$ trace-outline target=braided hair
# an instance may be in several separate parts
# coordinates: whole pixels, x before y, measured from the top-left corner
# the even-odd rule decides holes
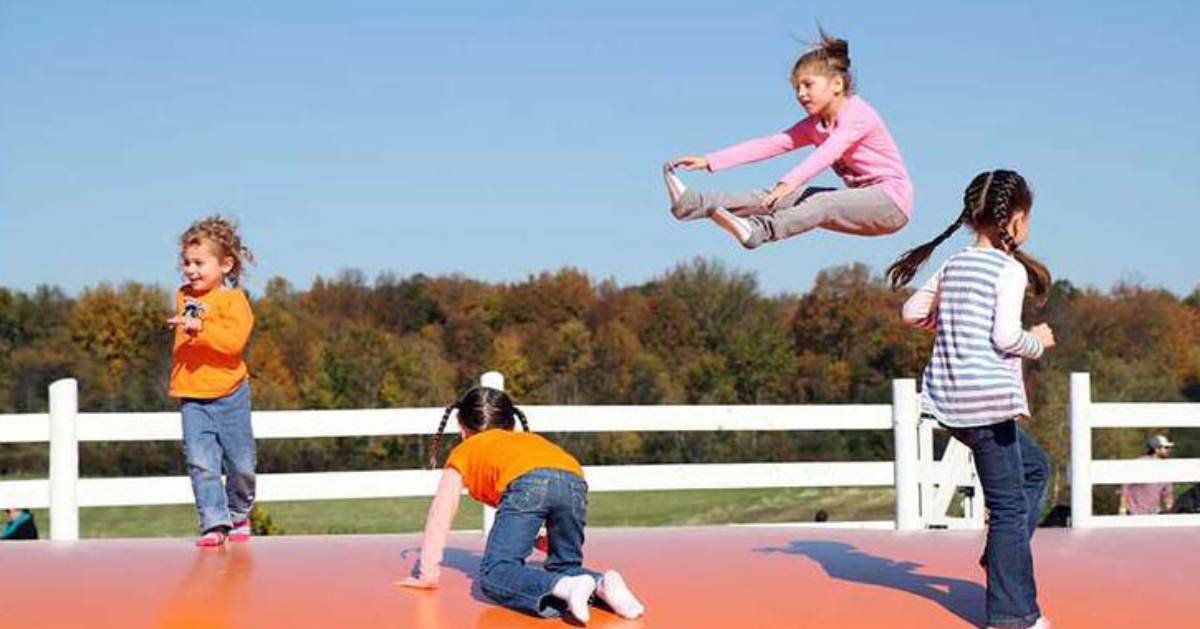
[[[991,217],[982,217],[981,225],[987,225],[989,235],[998,241],[999,248],[1014,256],[1024,267],[1033,293],[1038,299],[1040,303],[1044,303],[1048,295],[1051,279],[1049,271],[1043,264],[1022,251],[1008,228],[1015,214],[1030,211],[1032,204],[1032,192],[1022,177],[1014,171],[997,171],[1006,175],[997,186],[989,205]]]
[[[1051,281],[1050,273],[1044,265],[1021,250],[1008,229],[1015,214],[1031,211],[1033,198],[1032,192],[1024,178],[1014,171],[1002,169],[981,173],[971,180],[964,193],[962,210],[953,223],[931,241],[907,251],[888,269],[887,275],[894,290],[908,284],[936,248],[966,223],[974,230],[989,237],[997,248],[1014,256],[1025,268],[1034,295],[1043,303],[1048,294]]]
[[[524,431],[529,433],[529,427],[525,414],[515,405],[507,394],[500,390],[487,387],[476,387],[468,391],[456,402],[446,407],[432,442],[429,465],[432,470],[439,467],[440,444],[445,428],[452,413],[457,411],[457,419],[461,427],[472,434],[494,428],[513,430],[518,420]]]

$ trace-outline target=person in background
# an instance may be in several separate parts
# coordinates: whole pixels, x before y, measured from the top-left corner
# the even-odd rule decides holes
[[[1120,500],[1119,515],[1148,515],[1171,512],[1174,508],[1174,497],[1172,483],[1168,482],[1124,484],[1118,492]],[[1146,439],[1146,453],[1141,459],[1167,459],[1174,444],[1163,435],[1154,435]]]
[[[8,508],[6,512],[6,523],[0,536],[0,540],[38,540],[38,532],[33,515],[29,509]]]

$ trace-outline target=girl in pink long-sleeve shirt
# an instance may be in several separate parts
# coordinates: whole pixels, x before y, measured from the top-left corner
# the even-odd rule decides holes
[[[847,41],[830,37],[821,30],[821,43],[797,59],[790,77],[798,100],[809,116],[782,132],[747,141],[703,156],[685,156],[670,161],[663,167],[673,215],[682,221],[710,217],[744,246],[750,250],[768,241],[781,240],[819,227],[838,232],[869,236],[892,234],[905,226],[912,215],[913,186],[898,149],[882,119],[866,101],[853,93]],[[773,157],[811,144],[818,148],[771,188],[731,193],[699,192],[687,189],[674,172],[676,168],[716,171]],[[803,186],[824,169],[831,168],[847,183],[844,190]]]

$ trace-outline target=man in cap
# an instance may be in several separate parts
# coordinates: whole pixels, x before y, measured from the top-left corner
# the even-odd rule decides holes
[[[1119,514],[1124,515],[1138,515],[1168,513],[1174,509],[1174,499],[1172,483],[1167,482],[1124,484],[1119,492],[1120,498]],[[1142,459],[1165,459],[1169,457],[1170,449],[1175,445],[1163,435],[1154,435],[1146,439],[1147,454]]]

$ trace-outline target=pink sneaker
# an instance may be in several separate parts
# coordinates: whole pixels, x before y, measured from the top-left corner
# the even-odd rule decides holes
[[[245,519],[234,523],[228,535],[228,540],[232,542],[244,542],[249,540],[252,536],[251,525],[249,519]]]
[[[205,533],[195,541],[195,546],[200,547],[216,547],[223,546],[226,542],[228,536],[223,529],[213,529]]]

